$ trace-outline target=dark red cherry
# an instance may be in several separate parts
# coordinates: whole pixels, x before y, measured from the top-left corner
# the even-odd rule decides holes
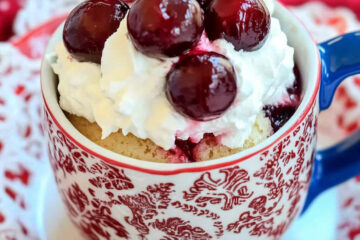
[[[166,92],[168,99],[175,109],[181,114],[194,120],[203,121],[215,119],[225,112],[232,104],[236,96],[237,90],[236,78],[233,67],[229,60],[224,56],[214,52],[206,52],[196,54],[188,55],[181,57],[178,63],[176,63],[167,75]]]
[[[129,11],[127,24],[130,37],[135,47],[144,54],[152,56],[167,56],[171,57],[178,56],[190,50],[198,44],[203,31],[203,13],[199,5],[196,0],[137,0]]]
[[[297,106],[290,106],[292,105],[286,106],[282,106],[268,105],[264,107],[265,115],[269,118],[274,132],[276,132],[292,117],[295,112],[297,108]]]
[[[242,49],[246,51],[253,51],[261,48],[265,41],[270,29],[271,16],[268,10],[262,0],[213,0],[209,5],[205,13],[205,21],[204,23],[206,32],[210,40],[212,41],[223,38],[232,43],[237,51]]]
[[[64,44],[71,55],[76,59],[80,61],[88,61],[97,63],[101,63],[101,57],[105,42],[118,28],[122,20],[125,16],[129,8],[125,3],[119,0],[90,0],[82,3],[75,8],[70,14],[65,23],[63,35]]]

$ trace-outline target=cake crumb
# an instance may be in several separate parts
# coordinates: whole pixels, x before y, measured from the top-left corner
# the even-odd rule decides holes
[[[124,136],[121,130],[112,134],[105,139],[101,139],[102,130],[96,123],[92,123],[81,117],[66,113],[67,117],[74,127],[83,135],[98,145],[116,153],[137,159],[161,163],[174,163],[187,162],[183,155],[173,150],[166,151],[148,139],[140,139],[130,133],[128,135]],[[250,136],[245,142],[243,147],[234,149],[225,146],[218,143],[215,137],[208,135],[205,136],[194,149],[194,156],[197,161],[205,161],[225,157],[242,151],[252,147],[260,143],[270,136],[272,132],[271,125],[269,119],[265,117],[264,112],[258,115]],[[176,160],[175,158],[181,158]]]

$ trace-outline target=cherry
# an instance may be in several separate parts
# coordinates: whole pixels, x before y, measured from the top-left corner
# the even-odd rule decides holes
[[[264,107],[265,115],[267,117],[270,119],[271,125],[274,132],[276,132],[292,117],[295,112],[297,108],[298,107],[292,106],[279,106],[269,105]]]
[[[296,111],[301,101],[301,96],[303,87],[302,86],[301,74],[297,65],[295,65],[294,70],[295,77],[295,81],[292,87],[288,88],[287,91],[289,95],[289,99],[290,101],[285,104],[277,106],[272,105],[268,105],[264,107],[265,114],[270,120],[274,132],[277,132],[293,115]]]
[[[173,67],[167,75],[166,92],[168,98],[170,102],[177,111],[183,115],[192,119],[200,121],[205,121],[217,118],[229,108],[235,99],[237,91],[236,79],[233,66],[228,59],[224,56],[214,52],[205,52],[201,53],[183,56]]]
[[[118,28],[122,20],[125,16],[129,8],[127,4],[119,0],[88,0],[77,6],[70,14],[65,23],[63,35],[64,44],[71,55],[76,59],[80,61],[88,61],[96,63],[100,63],[105,42]]]
[[[190,50],[198,44],[203,31],[203,13],[199,5],[196,0],[137,0],[129,11],[127,24],[130,37],[135,47],[144,54],[152,56],[166,56],[171,57],[178,56]]]
[[[204,23],[206,32],[210,40],[213,41],[222,38],[232,43],[237,51],[242,49],[246,51],[253,51],[262,47],[270,30],[270,24],[271,20],[269,12],[262,0],[213,0],[209,5],[205,13],[205,19]]]

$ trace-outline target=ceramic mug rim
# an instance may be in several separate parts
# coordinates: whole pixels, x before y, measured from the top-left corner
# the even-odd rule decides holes
[[[250,159],[254,156],[269,149],[288,135],[298,127],[312,109],[316,102],[320,85],[321,75],[321,62],[319,52],[316,50],[317,66],[315,81],[308,80],[308,84],[301,103],[294,115],[291,118],[278,132],[268,138],[263,142],[249,149],[221,158],[209,161],[177,164],[171,163],[162,163],[150,162],[129,157],[108,150],[97,145],[79,133],[66,117],[59,105],[56,96],[52,96],[46,88],[48,86],[46,80],[51,78],[50,74],[54,75],[53,71],[49,67],[46,58],[44,57],[41,68],[41,89],[43,101],[46,110],[49,114],[60,131],[75,144],[84,151],[112,165],[151,174],[160,175],[173,175],[182,173],[201,172],[230,166]],[[307,39],[313,46],[317,50],[316,44],[307,30],[298,18],[288,9],[282,3],[276,2],[276,9],[290,14],[293,21],[297,28],[306,33]],[[49,45],[46,51],[49,52]]]

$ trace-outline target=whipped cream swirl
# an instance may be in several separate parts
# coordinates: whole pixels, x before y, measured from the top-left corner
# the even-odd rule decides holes
[[[105,138],[110,134],[121,129],[124,135],[131,133],[142,139],[150,138],[155,144],[167,150],[174,147],[176,138],[198,142],[205,133],[212,133],[219,138],[222,144],[231,148],[242,147],[249,135],[258,115],[266,104],[280,104],[287,95],[286,89],[292,85],[295,78],[293,73],[294,61],[294,49],[288,45],[286,35],[282,31],[278,19],[272,17],[269,35],[263,47],[253,52],[235,51],[233,45],[225,40],[218,40],[210,44],[204,36],[198,47],[208,51],[215,51],[228,57],[234,66],[237,78],[238,93],[234,104],[218,119],[202,122],[191,120],[177,113],[167,99],[164,90],[167,74],[178,58],[171,58],[157,59],[146,56],[136,50],[128,37],[126,18],[120,25],[119,29],[106,41],[102,57],[101,65],[90,63],[78,62],[70,56],[62,42],[57,45],[54,53],[57,57],[52,64],[54,72],[59,76],[60,107],[70,113],[86,118],[91,122],[96,122],[102,129],[102,137]],[[273,0],[265,0],[270,12],[274,10]]]

